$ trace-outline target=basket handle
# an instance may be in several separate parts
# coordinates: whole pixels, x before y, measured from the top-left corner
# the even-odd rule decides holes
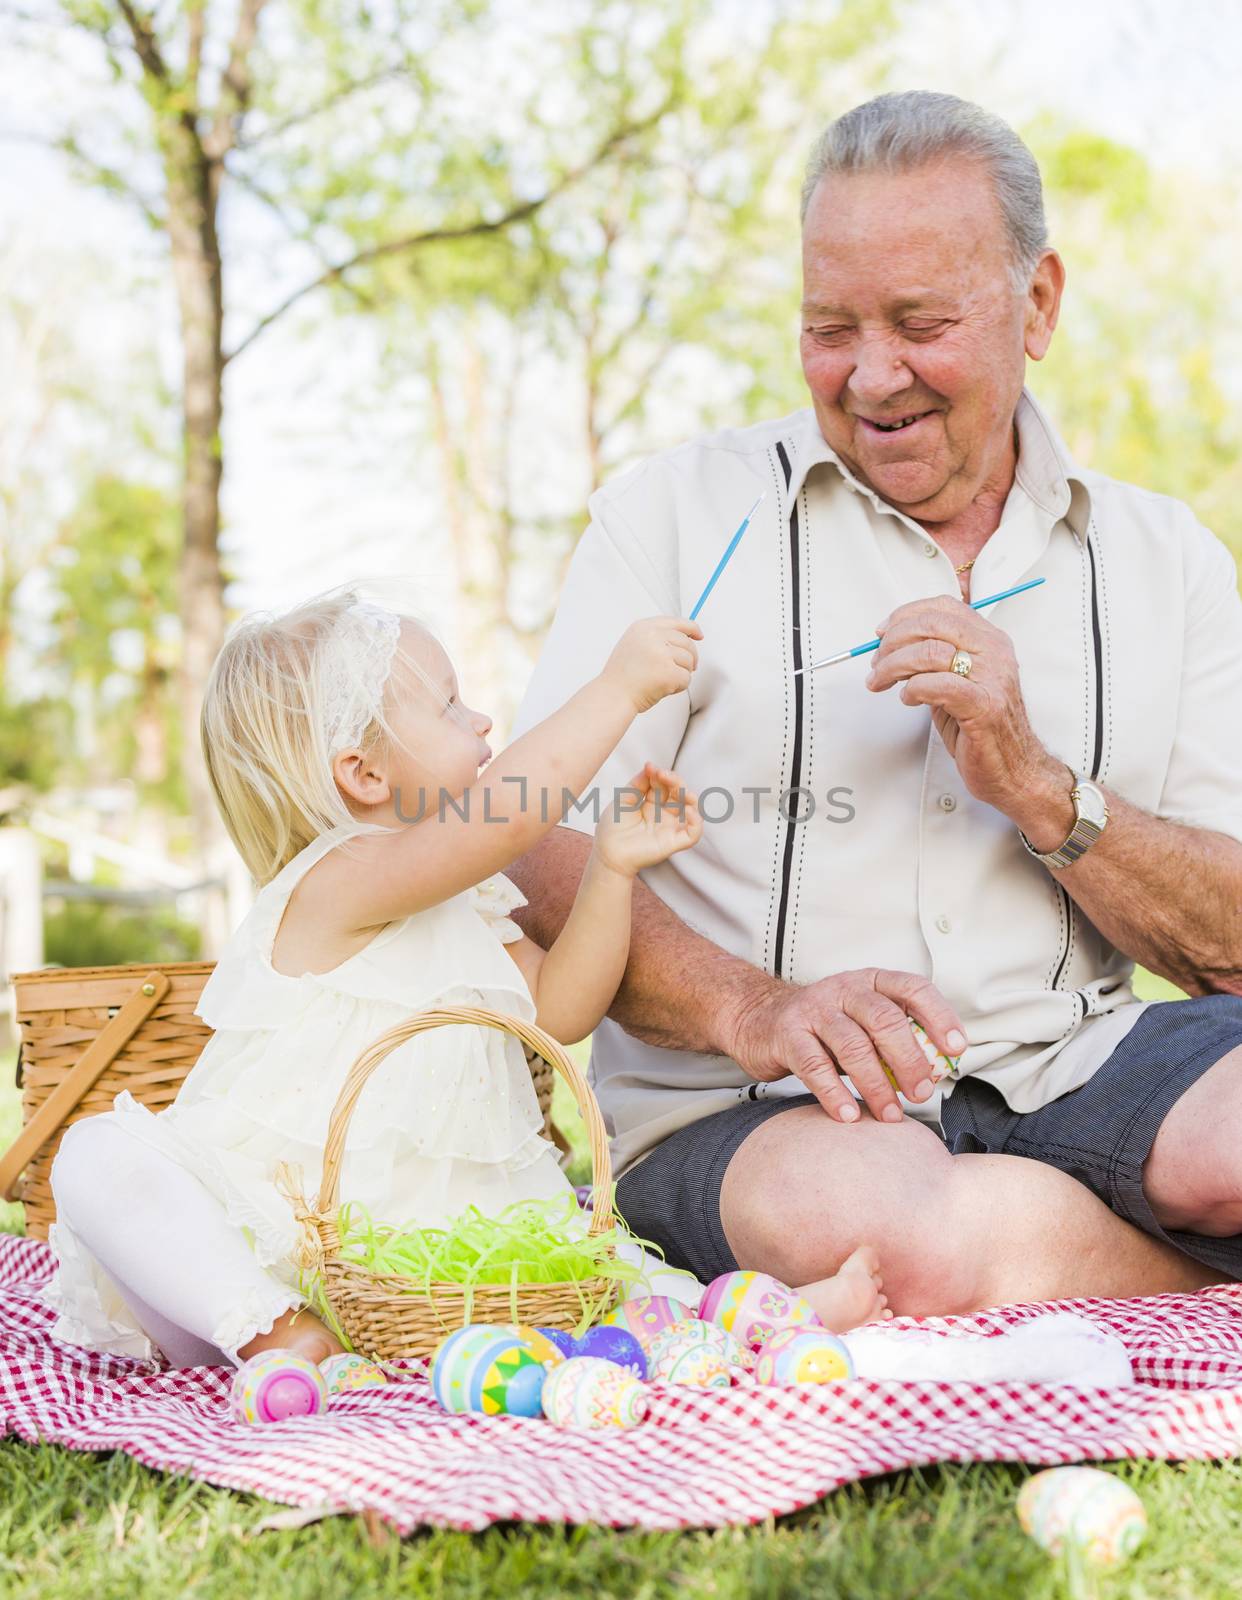
[[[476,1024],[511,1033],[553,1067],[568,1084],[587,1125],[592,1161],[593,1211],[588,1233],[596,1236],[612,1227],[612,1175],[607,1135],[595,1096],[580,1071],[557,1040],[536,1025],[491,1009],[449,1006],[417,1013],[382,1033],[355,1061],[348,1073],[330,1117],[317,1207],[320,1217],[334,1221],[339,1207],[339,1185],[347,1131],[361,1092],[374,1071],[391,1052],[420,1033],[450,1024]]]
[[[155,969],[145,974],[132,994],[97,1035],[59,1085],[49,1095],[0,1160],[0,1191],[6,1200],[17,1199],[16,1184],[25,1167],[58,1132],[93,1085],[159,1005],[171,986],[167,975]]]

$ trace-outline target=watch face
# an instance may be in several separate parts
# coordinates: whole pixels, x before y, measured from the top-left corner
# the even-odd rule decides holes
[[[1102,828],[1108,816],[1105,798],[1100,790],[1087,780],[1080,780],[1077,789],[1078,803],[1082,818]]]

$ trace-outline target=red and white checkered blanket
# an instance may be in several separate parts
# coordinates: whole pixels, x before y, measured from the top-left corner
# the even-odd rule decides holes
[[[495,1521],[567,1522],[674,1529],[748,1523],[804,1507],[845,1482],[906,1467],[945,1461],[1019,1460],[1040,1465],[1120,1458],[1224,1458],[1242,1451],[1242,1286],[1129,1301],[1064,1301],[1056,1307],[1089,1317],[1122,1338],[1140,1383],[1131,1388],[1089,1389],[1021,1384],[850,1382],[840,1386],[709,1391],[653,1386],[650,1419],[629,1433],[561,1433],[540,1419],[445,1415],[422,1379],[341,1397],[326,1414],[263,1427],[235,1424],[228,1415],[229,1369],[162,1370],[133,1359],[102,1356],[53,1342],[38,1290],[51,1271],[51,1252],[40,1242],[0,1236],[0,1401],[4,1432],[80,1450],[121,1450],[151,1466],[303,1507],[342,1511],[373,1510],[403,1533],[423,1523],[477,1531]],[[994,1333],[1051,1308],[1029,1306],[923,1324],[944,1331]]]

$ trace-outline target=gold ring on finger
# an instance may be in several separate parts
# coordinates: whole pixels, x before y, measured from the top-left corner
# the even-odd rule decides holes
[[[955,650],[951,663],[951,669],[955,674],[968,678],[972,670],[973,660],[969,653],[959,648]]]

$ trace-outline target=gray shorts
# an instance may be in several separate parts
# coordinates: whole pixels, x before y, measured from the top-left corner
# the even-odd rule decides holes
[[[1229,1278],[1242,1278],[1242,1235],[1220,1238],[1164,1230],[1156,1220],[1142,1191],[1142,1168],[1163,1119],[1178,1099],[1203,1073],[1242,1042],[1242,996],[1212,995],[1150,1006],[1086,1084],[1032,1113],[1014,1113],[992,1085],[966,1077],[943,1103],[941,1135],[952,1152],[1008,1153],[1039,1159],[1076,1177],[1124,1218]],[[809,1094],[743,1103],[699,1120],[673,1134],[618,1181],[617,1209],[636,1233],[661,1245],[670,1263],[706,1281],[738,1266],[722,1229],[719,1201],[722,1182],[731,1158],[750,1133],[770,1117],[818,1102]]]

